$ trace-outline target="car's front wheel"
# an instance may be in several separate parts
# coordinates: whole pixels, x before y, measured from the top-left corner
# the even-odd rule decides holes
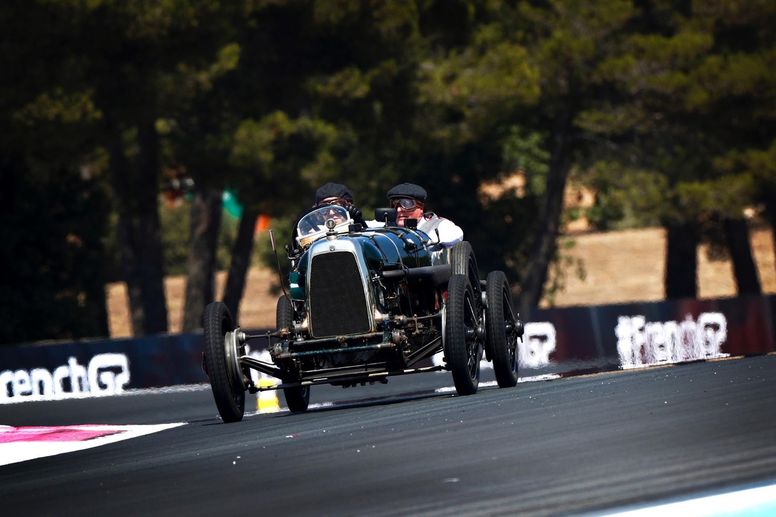
[[[204,359],[213,394],[219,414],[225,423],[241,421],[244,413],[245,391],[244,375],[239,364],[239,357],[240,347],[234,321],[226,305],[221,302],[212,302],[206,306],[203,317],[204,337]]]
[[[310,386],[301,386],[299,387],[284,388],[284,394],[287,406],[291,413],[296,413],[305,412],[309,406]]]
[[[445,318],[445,339],[444,346],[446,359],[452,374],[456,390],[461,395],[470,395],[476,393],[479,384],[480,370],[480,361],[482,357],[481,328],[482,323],[481,312],[470,283],[467,276],[462,274],[455,274],[449,279]]]
[[[284,394],[287,406],[291,413],[296,413],[303,412],[307,410],[309,404],[310,390],[310,386],[299,386],[297,387],[284,388]],[[288,297],[284,295],[279,298],[276,309],[276,319],[277,329],[281,329],[285,328],[289,330],[293,328],[293,309],[292,304]]]

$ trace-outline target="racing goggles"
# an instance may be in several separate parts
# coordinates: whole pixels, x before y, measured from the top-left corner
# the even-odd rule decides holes
[[[392,201],[393,208],[401,208],[405,210],[410,210],[414,209],[420,205],[415,199],[411,198],[394,198]]]
[[[331,198],[326,198],[319,202],[316,206],[321,207],[330,205],[347,206],[351,204],[345,199],[338,197],[329,197]]]

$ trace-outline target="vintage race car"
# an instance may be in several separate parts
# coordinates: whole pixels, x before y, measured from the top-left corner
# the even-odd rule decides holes
[[[277,301],[277,331],[267,334],[249,334],[238,327],[223,302],[212,302],[204,311],[204,364],[220,416],[224,422],[240,421],[243,416],[246,390],[253,393],[266,389],[283,389],[289,411],[300,412],[307,410],[311,386],[319,384],[350,386],[386,381],[390,376],[450,369],[458,395],[473,395],[478,389],[482,354],[492,362],[499,387],[511,387],[517,384],[516,342],[522,337],[523,325],[512,306],[510,288],[503,272],[494,270],[481,282],[473,248],[465,240],[446,250],[414,225],[396,226],[394,209],[377,209],[376,219],[385,223],[383,227],[365,227],[353,223],[347,210],[333,204],[310,212],[297,223],[296,241],[302,253],[292,257],[287,291]],[[250,368],[277,378],[281,383],[268,387],[254,385],[250,373]],[[246,354],[248,343],[254,349],[268,346],[272,364]],[[444,365],[434,365],[430,359],[436,353],[444,351]]]

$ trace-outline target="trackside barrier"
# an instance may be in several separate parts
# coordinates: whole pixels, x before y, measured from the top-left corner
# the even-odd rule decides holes
[[[128,389],[158,387],[206,382],[207,378],[201,368],[202,333],[159,335],[135,339],[117,339],[45,344],[29,344],[13,346],[0,346],[0,403],[23,400],[45,400],[118,394]]]
[[[776,295],[705,300],[690,299],[659,302],[534,310],[526,326],[524,340],[519,355],[520,366],[531,370],[532,374],[555,373],[582,373],[621,368],[626,369],[723,357],[765,354],[776,350]]]
[[[776,295],[706,300],[690,300],[537,310],[530,315],[518,355],[521,377],[548,374],[573,374],[621,368],[636,368],[662,364],[702,360],[719,357],[763,354],[776,351]],[[208,382],[201,368],[202,333],[191,333],[140,338],[6,346],[0,346],[0,403],[110,395],[130,389],[160,387]]]

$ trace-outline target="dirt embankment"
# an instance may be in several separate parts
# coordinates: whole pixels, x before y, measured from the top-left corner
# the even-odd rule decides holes
[[[566,273],[566,289],[556,297],[556,306],[603,304],[662,300],[666,242],[664,230],[655,228],[613,232],[584,234],[568,237],[574,241],[574,246],[567,252],[571,257],[582,259],[586,273],[584,280],[579,279],[572,270]],[[708,256],[708,246],[703,245],[698,248],[698,274],[699,298],[711,298],[735,296],[736,289],[731,260],[710,260]],[[764,293],[776,293],[776,270],[774,264],[774,245],[771,232],[765,229],[756,229],[751,232],[751,243]]]
[[[575,245],[565,253],[573,259],[581,259],[585,273],[584,279],[579,278],[573,270],[567,271],[564,290],[555,296],[554,306],[589,305],[661,300],[663,296],[665,233],[662,229],[651,228],[613,232],[581,234],[569,237]],[[240,309],[240,325],[251,328],[274,326],[276,295],[271,288],[277,281],[276,273],[270,269],[252,268],[249,273],[245,292]],[[699,298],[710,298],[734,296],[736,291],[731,261],[709,261],[706,245],[698,249]],[[753,251],[764,293],[776,293],[776,266],[774,262],[774,244],[770,230],[756,229],[751,236]],[[107,290],[111,337],[126,337],[131,335],[126,299],[126,286],[122,283],[109,284]],[[185,277],[168,277],[165,283],[170,333],[180,332],[185,284]],[[219,298],[225,281],[225,272],[217,274],[217,291]],[[541,306],[549,305],[545,299]]]

